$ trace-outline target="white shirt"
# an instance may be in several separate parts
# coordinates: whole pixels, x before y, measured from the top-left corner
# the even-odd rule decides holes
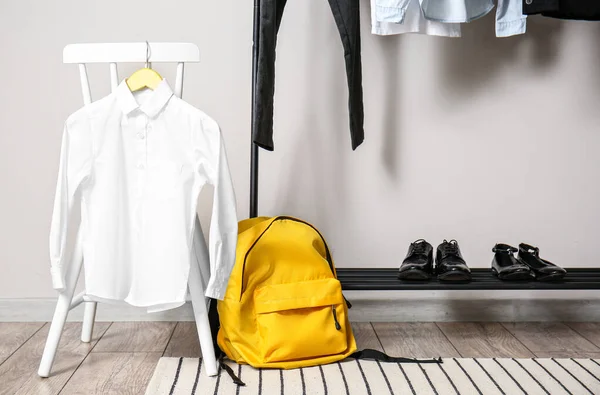
[[[58,179],[50,235],[51,272],[54,289],[64,289],[66,259],[65,248],[69,218],[76,196],[81,198],[81,219],[85,271],[86,293],[91,299],[103,301],[124,301],[132,305],[149,307],[151,312],[176,307],[185,302],[192,247],[198,194],[206,183],[214,185],[214,199],[209,238],[210,274],[205,296],[223,299],[234,261],[237,238],[237,222],[235,198],[222,137],[217,123],[207,115],[175,96],[165,79],[154,91],[148,90],[133,94],[123,80],[115,92],[77,111],[67,119],[64,130]]]
[[[405,8],[402,13],[402,18],[397,20],[397,23],[391,22],[379,21],[377,16],[379,8],[376,3],[379,0],[371,0],[371,12],[372,34],[381,35],[394,35],[408,33],[413,33],[424,34],[433,36],[456,37],[461,37],[461,29],[460,24],[452,23],[443,23],[426,19],[419,0],[406,0]]]

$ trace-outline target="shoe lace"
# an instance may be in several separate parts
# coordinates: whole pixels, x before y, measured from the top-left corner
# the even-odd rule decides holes
[[[418,255],[426,255],[426,251],[427,243],[424,239],[419,239],[417,240],[411,244],[413,248],[413,249],[412,253]]]
[[[452,255],[458,257],[459,257],[459,251],[458,244],[456,240],[452,239],[451,241],[443,240],[442,247],[442,251],[444,255],[445,256]]]

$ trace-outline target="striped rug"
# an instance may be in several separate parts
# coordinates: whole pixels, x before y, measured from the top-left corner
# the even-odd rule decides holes
[[[161,358],[146,391],[147,395],[163,394],[234,395],[258,394],[273,395],[308,394],[341,395],[370,394],[375,395],[398,394],[528,394],[600,394],[600,360],[584,359],[444,359],[442,364],[403,364],[350,360],[323,366],[290,370],[256,369],[227,362],[236,374],[246,383],[246,387],[237,387],[223,370],[218,377],[206,377],[200,359],[178,358]]]

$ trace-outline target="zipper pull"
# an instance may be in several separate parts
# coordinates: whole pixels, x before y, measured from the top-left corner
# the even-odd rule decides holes
[[[343,297],[348,308],[349,309],[353,308],[352,307],[352,305],[343,295]]]
[[[335,327],[337,331],[341,330],[341,326],[339,322],[338,322],[336,310],[335,306],[332,305],[333,319],[334,317]]]

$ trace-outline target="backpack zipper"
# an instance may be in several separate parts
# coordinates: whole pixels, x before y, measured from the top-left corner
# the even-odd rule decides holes
[[[341,326],[339,322],[338,321],[336,310],[336,308],[333,304],[332,306],[333,318],[334,318],[335,326],[336,330],[341,330]]]

